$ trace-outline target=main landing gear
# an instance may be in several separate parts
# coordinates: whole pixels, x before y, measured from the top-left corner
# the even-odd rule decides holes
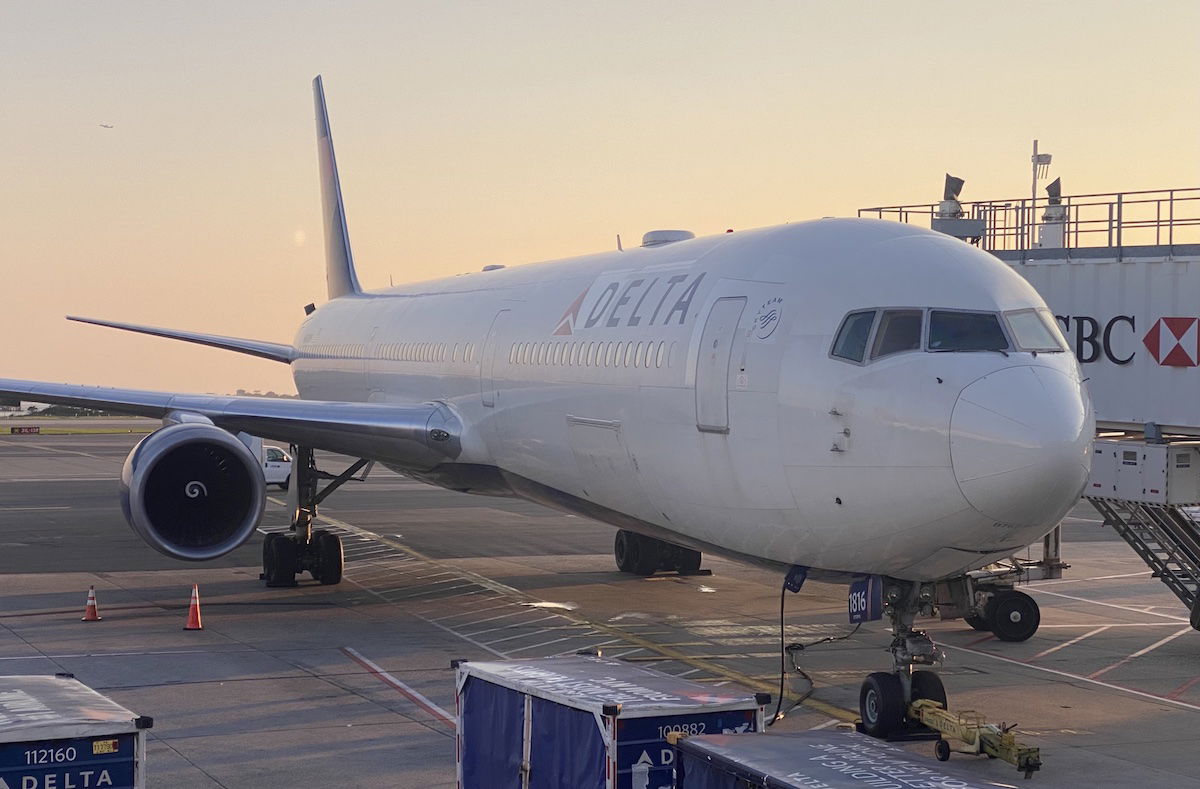
[[[932,585],[888,579],[884,591],[884,613],[892,620],[893,640],[889,649],[894,663],[892,672],[876,672],[869,675],[860,688],[860,712],[863,732],[879,738],[885,738],[920,726],[919,722],[908,719],[910,702],[920,699],[927,699],[946,706],[947,698],[943,684],[935,672],[924,667],[932,667],[941,661],[942,653],[924,631],[914,630],[912,626],[917,613],[932,613],[935,589]]]
[[[1040,624],[1040,608],[1034,599],[1027,594],[1009,588],[997,590],[989,595],[981,613],[968,614],[963,620],[975,630],[992,632],[1000,641],[1019,642],[1029,639],[1037,630]]]
[[[614,555],[619,571],[648,577],[659,570],[673,570],[682,575],[699,574],[702,557],[701,552],[682,547],[626,530],[619,530],[616,535],[614,545]]]
[[[297,585],[296,575],[307,570],[322,585],[338,584],[342,579],[344,560],[341,538],[336,533],[312,529],[318,504],[366,465],[368,461],[361,459],[335,478],[316,469],[312,448],[293,446],[294,470],[288,499],[291,510],[291,522],[290,533],[273,533],[266,535],[263,544],[263,579],[267,587],[293,587]],[[323,478],[332,480],[318,492],[318,481]]]

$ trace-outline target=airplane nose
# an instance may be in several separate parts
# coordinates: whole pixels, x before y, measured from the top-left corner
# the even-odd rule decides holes
[[[1068,375],[1047,367],[1024,366],[1003,369],[977,380],[962,391],[952,413],[950,429],[951,462],[963,497],[979,512],[1002,523],[1052,526],[1078,498],[1088,477],[1094,424],[1087,394],[1082,384]]]

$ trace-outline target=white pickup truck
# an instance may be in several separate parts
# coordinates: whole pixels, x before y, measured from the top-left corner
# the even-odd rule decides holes
[[[261,453],[264,478],[267,485],[275,484],[285,490],[289,487],[292,459],[282,448],[266,445]]]

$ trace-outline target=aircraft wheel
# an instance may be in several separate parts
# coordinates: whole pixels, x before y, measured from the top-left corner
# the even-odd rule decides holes
[[[614,541],[614,555],[619,569],[623,572],[645,576],[653,575],[659,567],[661,556],[660,542],[626,530],[619,530]]]
[[[899,678],[894,674],[883,672],[875,672],[868,675],[860,688],[860,714],[864,731],[868,734],[881,739],[886,737],[901,726],[904,714],[904,704],[903,691]]]
[[[702,560],[702,552],[684,548],[679,548],[679,557],[676,568],[680,575],[690,575],[695,574],[699,571]]]
[[[912,701],[923,699],[936,702],[947,709],[947,696],[944,686],[937,673],[929,670],[917,670],[912,673],[911,681],[912,685]]]
[[[964,622],[977,631],[989,631],[990,629],[988,622],[985,616],[968,615],[968,616],[963,617]]]
[[[949,760],[951,753],[950,743],[944,739],[940,739],[935,742],[935,757],[940,761],[944,762]]]
[[[327,532],[321,532],[315,541],[318,558],[318,580],[323,585],[334,585],[340,583],[343,574],[344,564],[344,556],[342,543],[339,535]]]
[[[990,629],[998,639],[1011,642],[1021,642],[1030,638],[1037,630],[1040,624],[1040,610],[1036,602],[1026,593],[1009,590],[995,594],[987,606],[987,618]]]
[[[618,569],[622,572],[626,572],[630,573],[634,572],[633,567],[633,556],[635,549],[632,544],[635,537],[633,533],[623,530],[618,530],[615,537],[614,544],[614,556]]]
[[[283,536],[276,533],[267,533],[264,537],[262,545],[262,562],[264,578],[269,578],[271,563],[273,560],[272,543],[277,539]]]
[[[275,539],[268,543],[266,561],[266,586],[271,587],[291,587],[296,585],[295,577],[298,567],[298,549],[294,540],[282,534],[277,534]]]

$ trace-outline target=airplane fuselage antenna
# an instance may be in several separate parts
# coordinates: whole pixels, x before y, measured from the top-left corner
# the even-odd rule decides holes
[[[617,251],[623,251],[623,248],[620,234],[617,234],[616,238],[617,246]]]

